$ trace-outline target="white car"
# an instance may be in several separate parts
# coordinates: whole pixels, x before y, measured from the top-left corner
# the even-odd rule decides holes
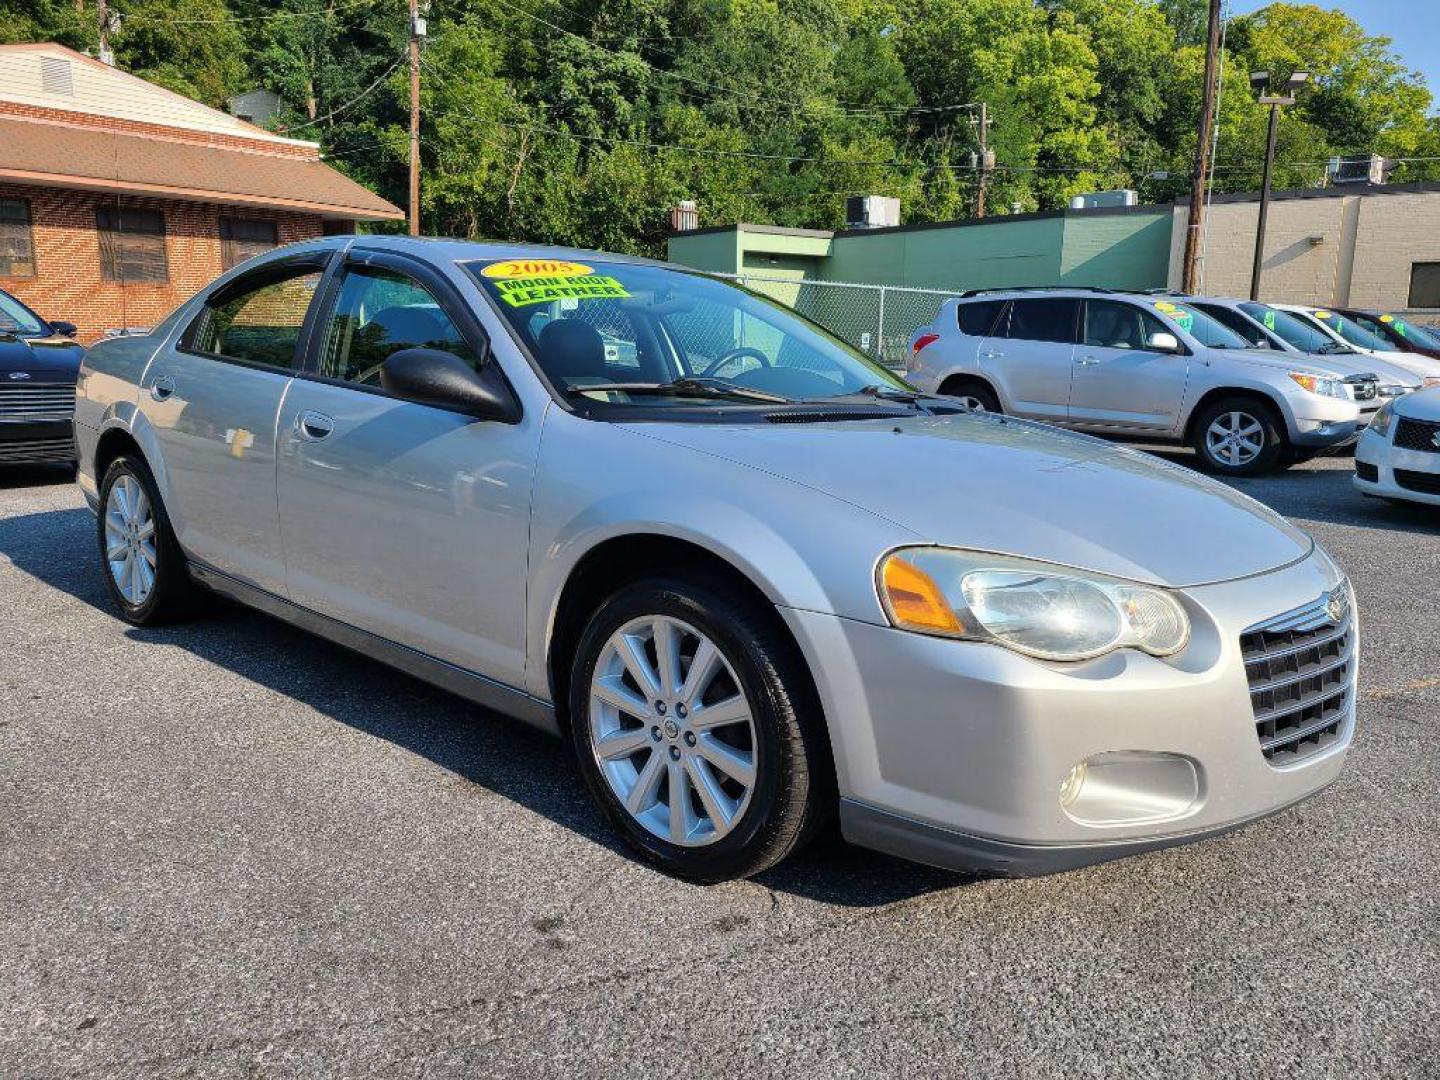
[[[1440,505],[1440,387],[1408,395],[1384,406],[1363,433],[1355,452],[1355,487],[1364,494],[1394,500]]]
[[[1374,334],[1352,319],[1328,308],[1305,305],[1285,304],[1269,304],[1271,308],[1292,313],[1325,333],[1329,338],[1358,352],[1412,372],[1420,377],[1425,387],[1440,385],[1440,361],[1418,353],[1394,350],[1390,343]]]

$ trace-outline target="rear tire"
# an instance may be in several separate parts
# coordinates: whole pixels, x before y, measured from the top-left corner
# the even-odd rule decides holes
[[[645,579],[623,587],[600,605],[579,639],[570,684],[569,725],[581,772],[592,797],[613,826],[641,858],[678,877],[703,884],[752,876],[780,862],[808,839],[833,811],[833,781],[818,707],[804,663],[768,612],[724,583],[698,576],[676,574]],[[668,668],[661,656],[675,657]]]
[[[1232,396],[1218,399],[1207,405],[1195,419],[1192,431],[1191,444],[1205,470],[1224,476],[1253,477],[1288,467],[1292,451],[1283,423],[1270,403],[1252,396]]]
[[[130,624],[148,626],[173,621],[191,613],[197,590],[189,576],[186,560],[177,542],[149,467],[137,456],[122,454],[108,466],[99,489],[100,511],[96,521],[102,568],[108,589],[121,617]]]
[[[979,411],[1003,414],[1003,408],[994,390],[982,381],[972,378],[961,377],[948,379],[940,389],[940,394],[956,398],[965,404],[970,411]]]

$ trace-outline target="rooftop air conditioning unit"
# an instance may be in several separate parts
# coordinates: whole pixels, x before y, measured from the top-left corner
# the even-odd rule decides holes
[[[1113,189],[1104,191],[1080,194],[1072,197],[1069,203],[1071,209],[1088,209],[1093,208],[1135,206],[1139,201],[1138,192],[1133,189]]]
[[[685,200],[678,203],[671,211],[671,228],[673,232],[681,232],[694,230],[698,228],[698,207],[696,202],[692,200]]]
[[[846,201],[846,220],[848,228],[880,228],[898,226],[900,222],[900,200],[894,197],[876,196],[849,196]]]
[[[1374,185],[1385,184],[1395,164],[1382,156],[1371,154],[1334,157],[1328,163],[1326,171],[1329,181],[1334,184],[1366,184]]]

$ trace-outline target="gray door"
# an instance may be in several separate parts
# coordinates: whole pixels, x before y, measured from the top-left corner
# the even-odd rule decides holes
[[[180,543],[190,557],[269,591],[283,593],[285,578],[275,502],[275,423],[280,404],[292,380],[307,311],[323,272],[323,262],[312,259],[281,261],[251,273],[209,296],[175,344],[162,349],[148,367],[141,385],[138,405],[157,434],[162,453],[154,467]]]
[[[992,333],[981,345],[979,367],[1000,390],[1006,409],[1018,415],[1054,420],[1066,418],[1070,392],[1071,370],[1079,302],[1067,297],[1039,297],[1013,300]]]
[[[1152,351],[1146,345],[1151,334],[1174,332],[1157,318],[1136,305],[1119,301],[1086,299],[1082,340],[1076,351],[1070,402],[1070,418],[1074,423],[1113,426],[1169,432],[1177,427],[1186,387],[1189,362],[1188,356]]]
[[[416,266],[432,287],[395,268],[401,259],[369,255],[346,267],[332,311],[316,330],[318,372],[333,383],[300,377],[286,398],[278,420],[278,498],[290,596],[296,603],[387,639],[513,686],[523,685],[529,499],[541,418],[527,415],[519,424],[484,422],[450,411],[398,400],[379,389],[379,366],[393,352],[409,347],[441,348],[476,364],[486,352],[472,320],[454,312],[457,300],[437,301],[440,282]]]

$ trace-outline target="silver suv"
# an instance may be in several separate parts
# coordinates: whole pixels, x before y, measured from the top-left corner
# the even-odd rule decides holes
[[[944,302],[934,322],[912,335],[908,379],[923,391],[959,397],[970,406],[1138,440],[1190,443],[1206,467],[1223,475],[1257,475],[1355,440],[1360,416],[1355,390],[1344,378],[1359,373],[1252,348],[1242,337],[1182,300],[1170,296],[1057,288],[1041,289],[978,290]],[[1374,394],[1374,379],[1363,380],[1368,397]]]
[[[1285,807],[1337,777],[1354,729],[1356,632],[1349,584],[1311,538],[1257,503],[1191,470],[1078,434],[928,398],[777,302],[694,272],[618,255],[394,237],[335,237],[260,256],[207,287],[147,336],[102,342],[87,357],[76,417],[80,486],[97,515],[98,564],[120,616],[139,625],[179,617],[209,590],[228,595],[488,706],[566,736],[599,809],[646,860],[697,881],[753,874],[783,858],[836,812],[851,841],[940,865],[1015,874],[1056,870],[1213,834]]]

